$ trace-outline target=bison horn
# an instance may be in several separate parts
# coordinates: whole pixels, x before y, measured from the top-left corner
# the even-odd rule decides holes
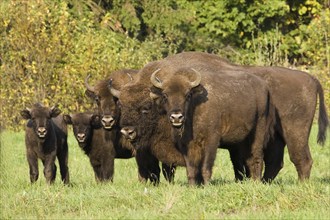
[[[152,84],[156,87],[160,89],[162,89],[162,83],[160,79],[156,77],[157,72],[158,72],[162,69],[159,69],[155,70],[152,74],[150,78]]]
[[[85,86],[87,89],[88,90],[91,92],[95,93],[95,89],[94,86],[90,86],[88,83],[88,79],[90,78],[90,73],[85,79]]]
[[[114,80],[110,79],[109,84],[110,93],[115,97],[118,98],[120,97],[120,91],[114,88],[113,89],[112,82]]]
[[[132,82],[133,79],[130,73],[126,73]]]
[[[201,75],[198,71],[193,68],[191,68],[196,74],[196,80],[190,83],[191,87],[192,88],[196,87],[200,84],[201,80]]]

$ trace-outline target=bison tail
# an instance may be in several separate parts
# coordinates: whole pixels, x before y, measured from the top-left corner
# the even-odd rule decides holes
[[[319,129],[318,130],[317,143],[323,145],[325,144],[326,138],[327,129],[329,125],[329,121],[325,105],[323,88],[319,81],[315,78],[314,79],[317,84],[317,88],[319,99],[319,110],[318,125]]]

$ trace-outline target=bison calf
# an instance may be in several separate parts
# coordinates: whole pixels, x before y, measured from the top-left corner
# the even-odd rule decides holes
[[[96,180],[101,182],[106,181],[112,181],[114,172],[114,158],[130,158],[134,156],[133,151],[122,147],[120,146],[122,145],[114,146],[114,142],[119,138],[116,132],[103,129],[101,119],[99,115],[87,113],[75,113],[77,114],[64,115],[64,119],[67,124],[71,124],[73,128],[74,135],[80,147],[85,153],[89,158],[94,171]]]
[[[25,131],[25,139],[27,154],[27,158],[29,165],[31,183],[34,183],[39,178],[38,162],[38,158],[41,159],[44,166],[44,173],[47,183],[53,183],[56,176],[56,170],[55,159],[57,155],[62,180],[65,184],[69,184],[68,159],[67,130],[67,126],[63,121],[63,117],[60,115],[61,111],[55,106],[51,108],[45,107],[37,102],[32,108],[26,108],[20,112],[23,118],[28,120]]]

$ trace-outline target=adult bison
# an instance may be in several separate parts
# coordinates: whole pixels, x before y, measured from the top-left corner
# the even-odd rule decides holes
[[[263,163],[263,150],[271,134],[275,117],[275,110],[271,100],[269,91],[265,82],[254,75],[248,74],[243,71],[237,71],[223,70],[217,66],[200,59],[196,63],[182,59],[187,54],[178,54],[153,64],[156,70],[151,76],[151,81],[158,90],[153,89],[152,95],[163,100],[165,109],[171,122],[174,141],[184,156],[186,163],[189,184],[208,183],[211,176],[218,146],[224,146],[230,150],[238,148],[242,152],[242,160],[248,166],[252,179],[261,179]]]
[[[55,159],[58,158],[62,180],[65,184],[69,184],[68,157],[67,132],[67,128],[60,111],[56,106],[49,108],[44,106],[39,103],[36,103],[30,108],[25,109],[20,112],[21,116],[28,121],[25,130],[25,136],[26,152],[30,173],[30,180],[32,184],[39,178],[38,159],[41,159],[44,166],[44,175],[48,184],[55,182],[54,181],[56,176],[56,170]]]
[[[88,80],[89,76],[85,78],[86,95],[97,103],[99,113],[102,117],[102,124],[105,129],[111,130],[113,126],[117,123],[120,116],[120,112],[118,107],[116,104],[117,98],[112,95],[109,90],[110,82],[114,86],[119,89],[124,85],[132,81],[136,78],[138,70],[130,69],[124,69],[122,70],[115,71],[111,73],[110,77],[103,80],[99,80],[94,86],[89,85]]]
[[[134,149],[130,149],[124,148],[122,144],[119,144],[118,138],[120,140],[119,134],[114,132],[110,132],[102,128],[101,120],[99,115],[90,113],[78,113],[74,114],[67,114],[63,116],[65,123],[72,125],[74,135],[80,147],[89,158],[94,171],[95,177],[96,180],[101,182],[106,181],[113,181],[114,167],[114,158],[121,158],[125,159],[129,158],[134,157]]]
[[[120,132],[120,128],[118,124],[120,116],[120,107],[118,104],[118,98],[110,93],[109,86],[115,87],[119,92],[123,86],[127,84],[133,83],[137,77],[137,70],[127,69],[119,70],[111,73],[110,77],[106,79],[98,81],[94,86],[89,85],[87,76],[85,81],[86,91],[86,95],[94,100],[97,104],[99,110],[99,114],[102,115],[102,124],[105,129],[116,133]],[[138,167],[139,173],[139,177],[140,181],[144,181],[149,180],[154,183],[158,183],[160,174],[159,161],[147,147],[142,150],[138,150],[135,155]],[[170,164],[168,165],[164,163],[162,165],[162,171],[165,178],[166,179],[171,182],[173,180],[175,171],[175,167]],[[115,145],[119,145],[123,144],[123,146],[129,149],[132,148],[131,144],[124,139],[119,138],[115,144]]]
[[[204,60],[206,63],[211,64],[224,71],[241,72],[241,71],[258,76],[266,82],[270,90],[273,102],[276,108],[277,117],[274,138],[271,139],[267,146],[264,159],[266,167],[263,179],[269,181],[275,178],[283,165],[283,156],[284,146],[287,145],[291,161],[293,162],[297,170],[300,181],[309,177],[312,164],[312,160],[309,149],[308,140],[317,102],[317,96],[319,96],[319,113],[318,122],[319,126],[318,139],[318,143],[324,144],[326,137],[326,132],[328,125],[328,118],[324,102],[323,90],[318,80],[305,72],[279,67],[264,67],[242,66],[232,64],[214,55],[204,53],[188,52],[167,59],[173,64],[183,62],[187,63],[187,61],[194,63]],[[175,111],[170,114],[173,126],[179,127],[175,122],[182,119],[186,113],[181,111]],[[166,90],[172,90],[156,79],[155,74],[152,78],[154,85],[160,88],[167,94]],[[190,90],[186,90],[188,95],[195,89],[190,86]],[[183,104],[182,95],[180,100],[175,99]],[[172,101],[168,101],[167,107],[170,108],[169,106]],[[189,80],[184,84],[189,85]],[[184,109],[181,105],[181,110]]]
[[[148,77],[147,78],[139,73],[136,79],[130,83],[127,84],[119,89],[112,85],[110,90],[112,95],[118,98],[118,102],[117,102],[121,109],[120,127],[125,126],[121,131],[124,137],[126,137],[135,148],[138,154],[140,152],[150,152],[152,155],[146,155],[140,159],[145,160],[150,156],[154,157],[170,168],[167,173],[174,174],[174,167],[179,166],[185,166],[185,162],[183,156],[175,147],[172,141],[170,128],[172,126],[168,123],[167,119],[162,110],[149,96],[151,83]],[[131,125],[135,127],[130,127]]]
[[[268,111],[274,112],[269,101],[270,98],[265,84],[260,80],[257,77],[242,73],[239,77],[236,74],[218,73],[216,68],[200,69],[205,76],[213,78],[220,84],[223,79],[227,82],[222,95],[223,99],[228,99],[232,95],[238,98],[243,95],[239,100],[244,103],[244,100],[247,104],[239,107],[235,101],[225,106],[237,105],[230,110],[236,110],[237,118],[243,122],[237,122],[240,126],[233,132],[227,127],[213,128],[219,119],[216,112],[229,113],[227,112],[222,112],[221,107],[217,104],[224,100],[217,100],[213,97],[220,95],[215,92],[211,100],[210,92],[215,91],[218,85],[208,88],[200,88],[198,93],[197,106],[209,106],[205,109],[199,109],[199,116],[205,113],[205,115],[214,114],[214,117],[207,118],[203,123],[207,126],[194,128],[196,138],[191,137],[192,125],[187,125],[185,132],[178,134],[188,143],[193,143],[191,147],[180,146],[180,142],[173,141],[170,126],[164,122],[159,126],[161,120],[167,120],[162,107],[148,97],[151,85],[150,78],[151,74],[156,70],[164,67],[163,73],[169,74],[179,66],[187,65],[190,60],[184,60],[184,62],[176,63],[172,66],[166,64],[162,61],[154,62],[144,67],[139,74],[139,79],[136,83],[124,87],[119,93],[113,87],[111,90],[113,94],[120,94],[118,95],[122,113],[121,118],[122,133],[132,141],[135,146],[148,146],[152,149],[157,149],[158,158],[162,157],[161,161],[170,158],[176,158],[179,162],[183,154],[186,160],[183,164],[188,165],[187,170],[189,183],[193,184],[202,182],[207,183],[210,177],[216,151],[220,143],[220,136],[214,138],[213,132],[232,132],[223,139],[223,142],[231,143],[233,148],[238,148],[243,141],[247,141],[247,145],[252,146],[253,160],[247,162],[250,167],[254,178],[259,178],[262,166],[262,157],[264,141],[267,136],[272,119]],[[209,65],[209,63],[200,62],[190,66],[196,68]],[[164,141],[167,147],[162,149],[162,145],[158,144],[159,140]],[[244,86],[249,88],[250,93],[244,95]],[[170,150],[175,153],[176,157],[169,154]],[[156,137],[158,136],[165,136],[164,140]],[[180,151],[173,146],[176,144]],[[229,92],[234,87],[235,91]],[[230,118],[226,118],[229,120],[234,121]],[[206,124],[211,123],[210,127]],[[193,160],[189,160],[193,156]]]

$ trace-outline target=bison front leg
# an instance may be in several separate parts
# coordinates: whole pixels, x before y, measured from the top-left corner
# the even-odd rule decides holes
[[[114,169],[114,157],[112,156],[108,156],[105,160],[102,165],[102,172],[103,180],[106,181],[111,181],[111,182],[113,181]]]
[[[159,182],[160,172],[159,163],[158,159],[147,150],[143,149],[136,151],[136,161],[138,166],[139,178],[140,181],[145,182],[149,179],[156,186]]]
[[[188,148],[187,155],[184,155],[184,160],[185,158],[186,164],[187,176],[189,185],[199,185],[203,183],[202,166],[202,159],[203,161],[202,154],[203,153],[201,149],[201,148],[193,143],[194,144],[190,144]]]
[[[202,141],[200,141],[201,145],[201,149],[205,150],[204,151],[202,155],[204,155],[202,167],[202,172],[203,182],[205,185],[208,184],[212,176],[212,172],[214,164],[214,162],[216,158],[217,151],[220,141],[220,136],[214,134],[208,136],[205,142],[205,144],[203,147]]]
[[[59,166],[60,168],[61,178],[64,184],[69,184],[70,180],[69,181],[69,176],[68,159],[68,146],[66,142],[65,143],[62,148],[58,153],[57,157],[58,157]]]
[[[203,181],[203,178],[201,172],[201,166],[198,166],[191,163],[187,161],[187,165],[186,169],[187,173],[188,183],[190,186],[199,185],[201,185]]]
[[[43,160],[44,170],[44,175],[48,184],[52,184],[55,180],[56,176],[56,171],[57,169],[55,163],[55,154],[54,156],[50,156]]]
[[[102,182],[103,180],[103,176],[102,172],[101,165],[100,163],[94,162],[91,161],[91,164],[93,169],[96,182]]]
[[[39,176],[38,163],[38,159],[34,153],[28,153],[27,156],[27,158],[29,166],[30,182],[33,183],[37,181]]]

